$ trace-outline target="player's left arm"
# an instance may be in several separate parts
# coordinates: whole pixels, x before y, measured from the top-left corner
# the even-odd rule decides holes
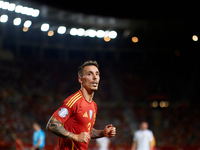
[[[92,127],[91,133],[91,137],[92,139],[104,137],[105,136],[111,138],[109,137],[114,137],[116,134],[116,128],[112,126],[114,125],[111,124],[109,125],[107,125],[104,130],[97,130],[93,128]]]
[[[40,139],[37,144],[36,145],[36,146],[31,147],[31,150],[35,150],[39,148],[41,141]]]

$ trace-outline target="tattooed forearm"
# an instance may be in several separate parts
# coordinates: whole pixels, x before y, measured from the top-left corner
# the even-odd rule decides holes
[[[93,128],[92,127],[91,133],[91,137],[92,139],[99,138],[104,136],[103,131],[104,130],[97,130]]]
[[[52,117],[49,121],[47,125],[47,129],[49,130],[60,137],[63,138],[70,140],[75,140],[73,139],[74,135],[73,133],[67,131],[63,126],[60,121],[59,122],[56,118]]]

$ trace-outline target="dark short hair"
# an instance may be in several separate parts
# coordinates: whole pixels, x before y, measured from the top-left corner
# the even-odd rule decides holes
[[[99,66],[97,62],[95,61],[88,60],[90,61],[85,61],[78,69],[78,77],[82,77],[83,73],[83,68],[86,66],[91,66],[92,65],[97,67],[98,69],[99,67]]]

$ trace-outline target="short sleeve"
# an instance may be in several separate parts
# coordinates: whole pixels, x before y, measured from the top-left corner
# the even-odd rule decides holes
[[[45,140],[45,136],[43,132],[40,132],[39,139],[40,140],[42,141]]]
[[[134,133],[133,141],[137,141],[137,132]]]
[[[74,107],[70,107],[66,105],[66,101],[67,103],[66,99],[61,105],[54,113],[52,116],[54,117],[62,123],[62,124],[67,121],[68,118],[72,115],[74,111]]]
[[[150,142],[153,141],[153,134],[151,130],[150,133]]]

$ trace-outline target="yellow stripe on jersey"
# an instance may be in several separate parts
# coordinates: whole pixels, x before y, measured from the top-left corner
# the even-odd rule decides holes
[[[74,142],[72,141],[71,140],[72,144],[72,150],[74,150]]]
[[[78,96],[74,97],[73,101],[72,99],[71,102],[66,106],[69,106],[70,107],[73,102],[74,104],[74,100],[75,102],[79,97],[80,99],[81,95],[76,95]]]
[[[79,92],[72,97],[71,98],[67,103],[66,105],[69,106],[70,104],[76,97],[80,96]]]
[[[74,103],[82,97],[81,95],[75,99],[71,105],[69,105],[70,109],[72,107]]]

